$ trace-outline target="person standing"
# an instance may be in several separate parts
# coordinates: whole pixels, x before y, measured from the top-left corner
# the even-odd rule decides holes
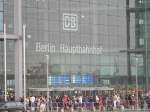
[[[101,94],[99,97],[99,108],[100,112],[103,112],[104,110],[104,98]]]
[[[64,108],[68,108],[69,104],[69,102],[70,100],[68,95],[64,95],[63,100]]]
[[[34,111],[35,109],[35,96],[31,96],[33,97],[30,97],[31,105],[31,111]]]
[[[115,110],[117,107],[117,96],[118,95],[114,94],[113,99],[113,104]]]

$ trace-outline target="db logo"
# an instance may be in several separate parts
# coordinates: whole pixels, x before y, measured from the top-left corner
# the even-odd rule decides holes
[[[72,14],[64,13],[63,16],[63,30],[67,30],[76,31],[78,30],[78,18],[76,14]]]

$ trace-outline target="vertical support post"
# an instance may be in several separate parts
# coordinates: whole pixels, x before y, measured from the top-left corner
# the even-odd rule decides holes
[[[17,100],[21,97],[23,97],[23,48],[22,50],[23,46],[23,42],[22,40],[23,36],[22,31],[23,31],[22,20],[22,1],[24,0],[13,0],[14,2],[14,34],[18,36],[18,38],[19,39],[15,40],[15,50],[14,55],[16,56],[14,56],[15,72],[15,99]]]
[[[129,7],[130,3],[129,0],[126,0],[126,20],[127,26],[126,26],[127,40],[127,48],[128,49],[131,49],[130,48],[130,14]],[[132,83],[131,69],[131,65],[130,62],[131,64],[130,59],[130,52],[128,52],[128,50],[127,51],[127,66],[128,76],[127,80],[128,78],[126,85],[127,87],[127,85]]]
[[[147,35],[148,31],[147,27],[148,29],[147,24],[147,17],[148,19],[147,12],[147,0],[145,0],[145,18],[144,16],[145,20],[145,65],[146,79],[146,85],[145,88],[147,93],[149,90],[149,79],[148,66],[148,33]]]
[[[24,78],[24,82],[23,80],[24,84],[24,108],[26,112],[26,50],[25,52],[26,44],[26,38],[25,40],[26,36],[26,26],[27,25],[23,24],[23,64]]]
[[[46,62],[47,60],[47,85],[46,83],[47,87],[47,112],[49,112],[49,90],[48,79],[49,69],[48,64],[49,66],[49,55],[46,55],[46,60],[47,58]],[[51,108],[52,110],[52,107]]]
[[[137,107],[137,109],[139,109],[138,102],[139,104],[138,99],[138,58],[136,56],[136,99],[137,103],[136,101]]]
[[[4,76],[5,80],[4,78],[5,82],[4,80],[5,84],[5,103],[7,100],[7,70],[6,65],[7,61],[6,54],[6,24],[4,24]]]

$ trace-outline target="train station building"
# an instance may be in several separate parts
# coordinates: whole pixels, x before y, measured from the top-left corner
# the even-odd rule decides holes
[[[148,91],[149,79],[149,68],[150,64],[149,57],[149,26],[150,4],[149,0],[0,0],[0,78],[0,88],[3,92],[4,88],[4,31],[3,27],[6,23],[6,54],[7,62],[6,60],[7,70],[7,89],[15,91],[16,96],[23,96],[23,55],[23,24],[26,25],[25,35],[26,35],[25,47],[26,55],[25,53],[26,58],[25,62],[26,68],[26,86],[27,94],[30,93],[31,88],[46,88],[48,83],[49,88],[62,87],[101,87],[124,88],[135,87],[136,81],[136,76],[139,80],[138,81],[139,87],[144,88],[144,91]]]

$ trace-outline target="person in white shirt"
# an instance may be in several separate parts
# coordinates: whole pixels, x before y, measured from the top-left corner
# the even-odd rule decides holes
[[[42,99],[40,106],[40,112],[45,112],[46,110],[46,102],[43,100]]]
[[[117,96],[117,103],[120,104],[120,97],[118,93]]]
[[[79,102],[82,106],[82,101],[83,97],[81,96],[79,96]]]
[[[33,95],[31,98],[30,96],[31,106],[31,110],[34,111],[35,109],[35,97]]]
[[[114,109],[116,109],[117,105],[117,96],[116,93],[113,97],[113,99]]]
[[[96,96],[95,100],[96,98],[96,103],[100,102],[99,101],[99,98],[97,94]]]
[[[31,104],[32,103],[36,102],[35,101],[35,97],[34,96],[30,97]]]

